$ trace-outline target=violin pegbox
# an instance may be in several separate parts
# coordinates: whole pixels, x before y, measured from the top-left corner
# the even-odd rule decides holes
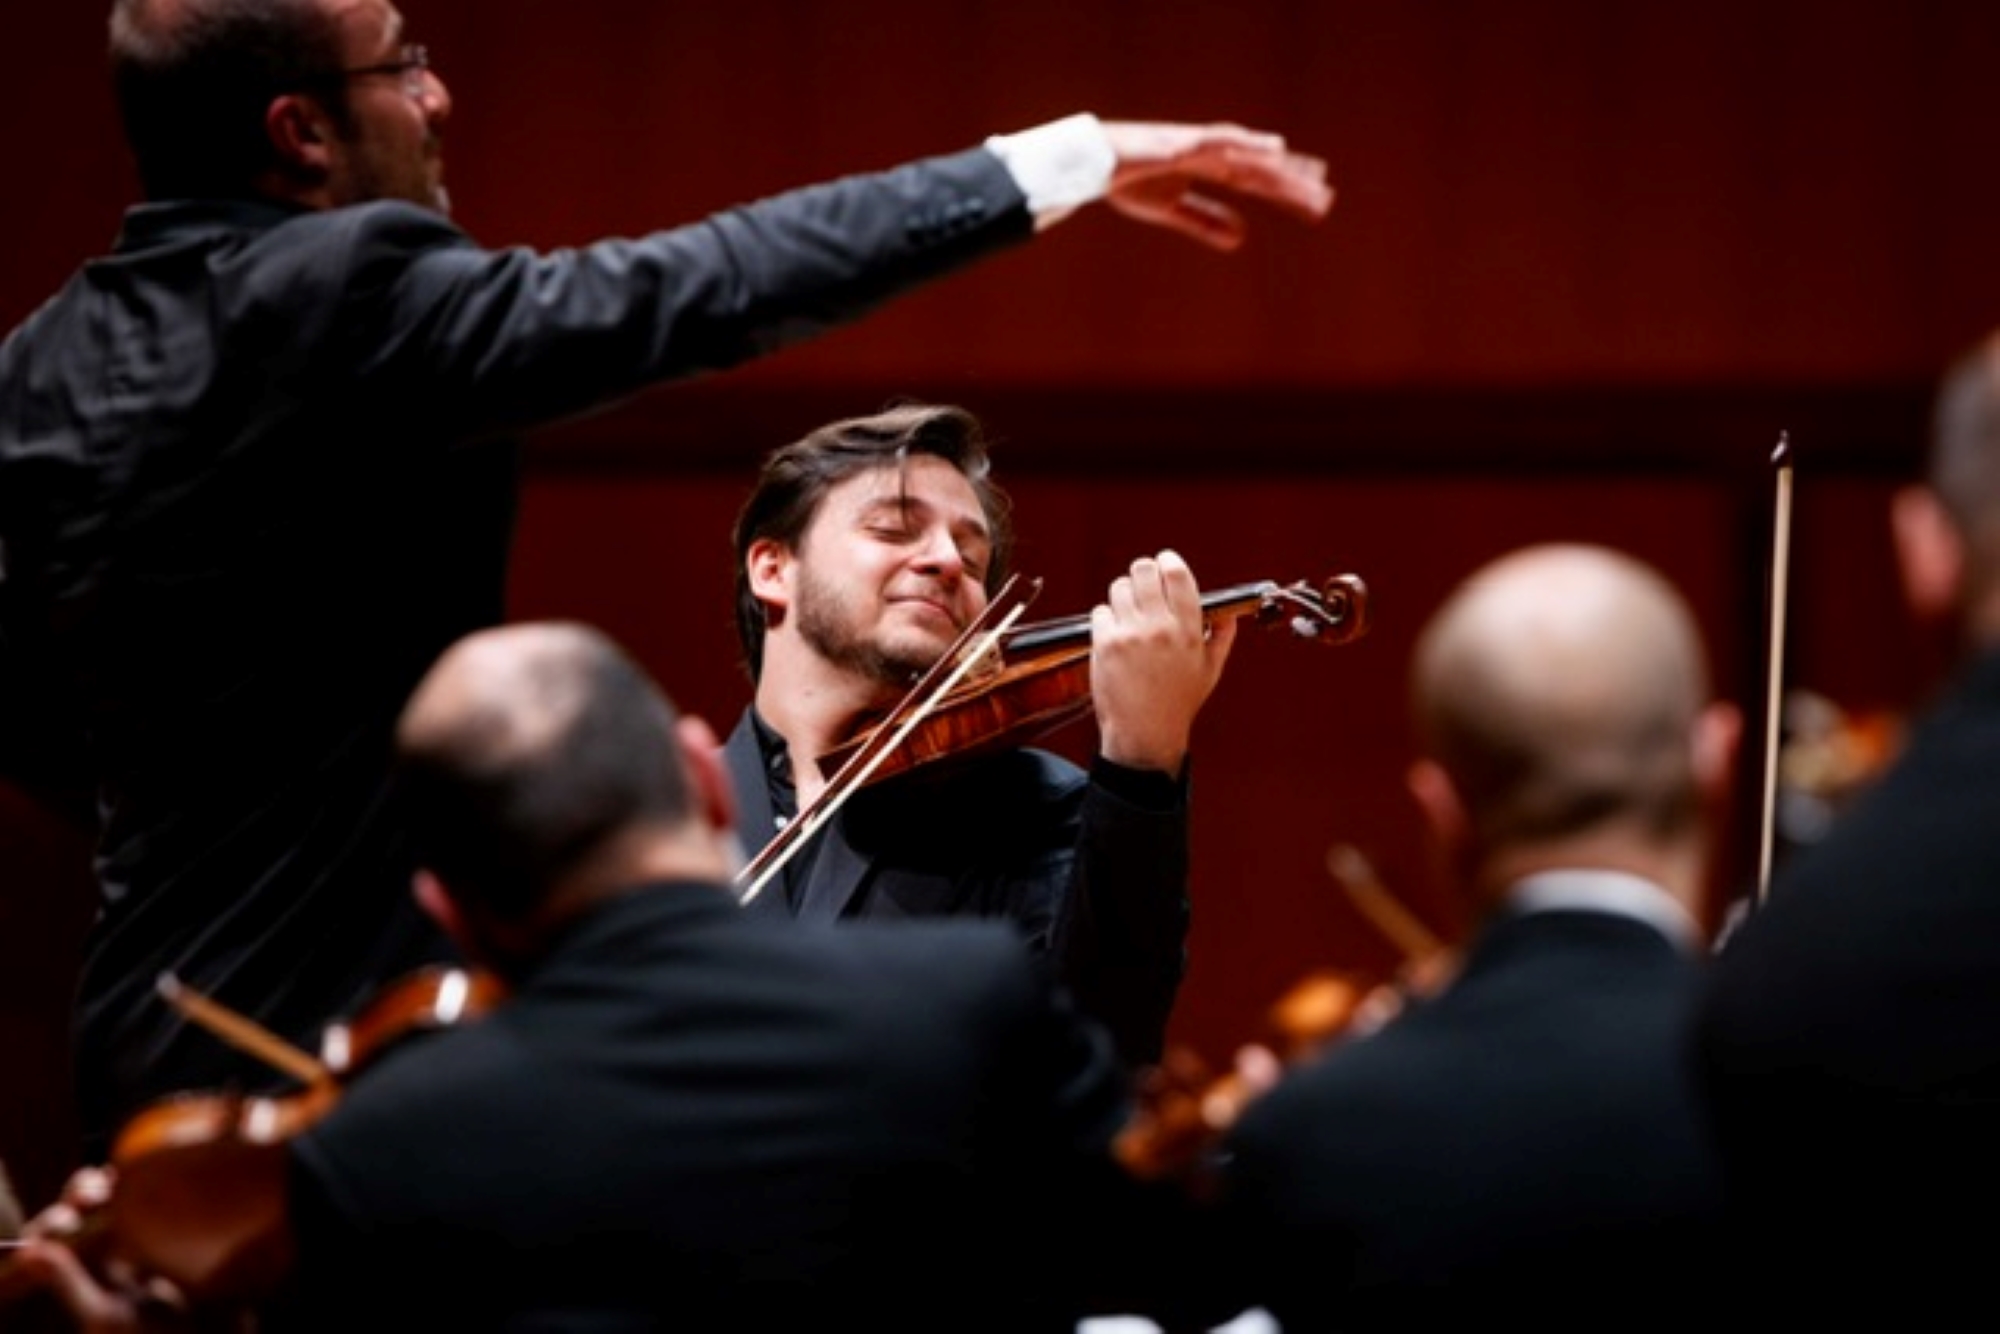
[[[1268,584],[1263,587],[1254,620],[1266,624],[1282,621],[1295,636],[1329,645],[1345,644],[1360,636],[1367,628],[1368,595],[1365,584],[1357,575],[1345,574],[1331,577],[1319,589],[1302,580],[1288,585]]]

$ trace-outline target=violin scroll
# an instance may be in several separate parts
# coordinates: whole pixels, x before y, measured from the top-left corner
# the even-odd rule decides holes
[[[1283,623],[1298,637],[1333,646],[1347,643],[1363,635],[1368,627],[1368,594],[1365,584],[1357,575],[1345,574],[1330,578],[1317,588],[1303,581],[1285,585],[1270,583],[1260,586],[1256,608],[1247,615],[1257,624]]]

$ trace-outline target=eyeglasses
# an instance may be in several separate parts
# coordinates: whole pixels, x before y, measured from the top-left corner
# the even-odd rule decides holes
[[[422,100],[429,91],[427,76],[430,66],[427,48],[419,43],[401,46],[398,59],[371,65],[334,70],[332,77],[344,80],[366,77],[392,75],[400,77],[404,93],[414,100]]]

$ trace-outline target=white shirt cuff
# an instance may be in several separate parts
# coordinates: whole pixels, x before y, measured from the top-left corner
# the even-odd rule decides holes
[[[1099,119],[1090,113],[1081,113],[1015,134],[990,136],[984,145],[999,157],[1026,196],[1029,209],[1041,219],[1102,198],[1108,192],[1117,158]]]

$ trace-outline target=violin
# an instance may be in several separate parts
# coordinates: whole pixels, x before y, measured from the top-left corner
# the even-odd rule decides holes
[[[94,1272],[129,1288],[132,1274],[166,1282],[192,1310],[249,1307],[275,1293],[292,1266],[291,1236],[286,1206],[287,1143],[337,1106],[343,1086],[394,1047],[418,1034],[478,1018],[504,997],[504,987],[485,972],[440,966],[418,971],[384,988],[353,1016],[326,1028],[318,1056],[303,1051],[166,975],[158,982],[161,994],[187,1017],[300,1081],[299,1089],[282,1095],[188,1092],[170,1095],[141,1109],[118,1131],[109,1156],[113,1190],[64,1240]],[[0,1268],[0,1300],[12,1294]]]
[[[738,873],[739,902],[751,902],[854,791],[878,780],[922,766],[1019,745],[1090,712],[1090,618],[1084,615],[1018,627],[1026,608],[1041,588],[1039,579],[1025,585],[1013,576],[889,712],[817,762],[828,781],[817,798],[758,852]],[[1355,575],[1340,575],[1315,588],[1302,582],[1286,585],[1268,581],[1222,589],[1202,596],[1204,618],[1249,617],[1256,623],[1287,625],[1296,636],[1328,644],[1346,643],[1366,632],[1368,604],[1366,585]]]
[[[1784,694],[1780,718],[1781,738],[1775,767],[1779,798],[1776,814],[1780,834],[1792,845],[1814,842],[1826,828],[1895,758],[1901,747],[1904,724],[1899,715],[1884,709],[1850,709],[1817,692],[1795,687]]]
[[[483,970],[435,966],[412,973],[379,993],[353,1017],[331,1023],[322,1036],[320,1059],[335,1077],[351,1077],[406,1040],[425,1033],[448,1028],[482,1017],[505,999],[506,988],[495,975]]]
[[[1090,713],[1090,616],[1076,615],[1006,628],[965,679],[936,700],[923,720],[868,774],[871,782],[944,760],[971,757],[1028,743]],[[1347,573],[1319,583],[1259,581],[1216,590],[1200,598],[1205,619],[1243,619],[1254,625],[1283,627],[1298,638],[1329,646],[1349,643],[1363,635],[1368,625],[1368,592],[1361,578]],[[884,723],[876,723],[816,761],[823,775],[831,777],[869,746]]]
[[[1267,1013],[1265,1037],[1241,1047],[1231,1068],[1217,1075],[1186,1049],[1175,1049],[1142,1079],[1136,1108],[1113,1142],[1113,1156],[1129,1173],[1146,1180],[1176,1175],[1197,1192],[1209,1188],[1205,1154],[1258,1095],[1273,1085],[1287,1067],[1311,1058],[1337,1041],[1371,1032],[1392,1020],[1412,997],[1430,994],[1448,982],[1457,955],[1390,894],[1363,855],[1351,845],[1338,844],[1328,853],[1327,868],[1365,915],[1404,953],[1404,960],[1390,979],[1370,984],[1356,971],[1328,968],[1312,971],[1281,995]]]
[[[408,1038],[482,1016],[504,996],[504,987],[489,973],[441,965],[417,970],[381,990],[353,1016],[333,1022],[324,1030],[317,1058],[299,1051],[252,1022],[165,975],[157,983],[162,995],[191,1019],[301,1081],[302,1087],[285,1095],[246,1095],[232,1092],[175,1094],[147,1106],[126,1123],[113,1143],[112,1164],[122,1168],[165,1152],[205,1146],[227,1136],[252,1144],[280,1143],[315,1122],[337,1103],[342,1081],[351,1078]]]
[[[1172,1176],[1193,1177],[1193,1185],[1203,1185],[1199,1170],[1205,1152],[1232,1126],[1241,1112],[1276,1079],[1279,1068],[1305,1058],[1349,1030],[1379,996],[1357,974],[1336,968],[1312,971],[1280,996],[1267,1015],[1270,1036],[1239,1050],[1236,1064],[1218,1076],[1187,1048],[1174,1048],[1142,1078],[1136,1107],[1113,1141],[1113,1157],[1131,1175],[1149,1180]]]

